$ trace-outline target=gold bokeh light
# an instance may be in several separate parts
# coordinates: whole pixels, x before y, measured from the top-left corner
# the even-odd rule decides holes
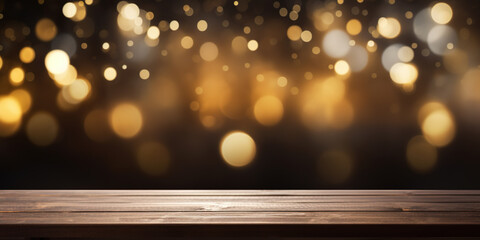
[[[226,134],[220,143],[220,152],[222,156],[226,163],[234,167],[242,167],[247,165],[254,159],[256,152],[256,146],[254,141],[247,133],[239,131],[235,131]]]
[[[130,103],[121,103],[114,107],[110,113],[109,118],[109,123],[112,129],[119,137],[126,138],[131,138],[135,136],[139,133],[143,126],[143,118],[142,114],[140,110],[137,106]]]

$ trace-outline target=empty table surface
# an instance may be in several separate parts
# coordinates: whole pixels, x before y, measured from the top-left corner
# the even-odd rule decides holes
[[[158,237],[208,237],[386,237],[480,237],[480,191],[471,190],[277,190],[1,190],[0,195],[0,238],[21,237],[72,237],[99,238],[112,237],[121,238]]]

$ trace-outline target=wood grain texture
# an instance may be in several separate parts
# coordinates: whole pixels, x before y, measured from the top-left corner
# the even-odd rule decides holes
[[[480,191],[395,190],[144,190],[1,190],[0,195],[0,237],[88,237],[103,238],[108,237],[127,238],[152,237],[312,237],[480,237]]]

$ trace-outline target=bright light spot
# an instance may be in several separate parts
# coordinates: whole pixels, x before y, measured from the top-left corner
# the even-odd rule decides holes
[[[110,48],[110,44],[108,42],[104,42],[102,45],[102,49],[104,50],[108,50]]]
[[[57,121],[50,113],[44,112],[37,112],[31,117],[27,123],[26,128],[27,137],[28,137],[30,141],[36,145],[41,146],[45,146],[49,145],[53,143],[57,137],[58,131],[58,125]]]
[[[65,3],[62,9],[62,11],[65,17],[70,18],[74,17],[76,15],[77,11],[76,5],[75,4],[71,2],[66,2],[68,3]]]
[[[438,153],[436,148],[427,142],[423,136],[415,136],[408,142],[407,147],[406,153],[407,161],[408,165],[416,172],[421,173],[425,173],[431,171],[435,165],[437,161],[437,157]]]
[[[193,47],[194,41],[190,36],[184,36],[181,40],[181,46],[185,49],[189,49]]]
[[[306,30],[304,30],[301,34],[301,38],[303,42],[310,42],[312,39],[312,33],[310,31]]]
[[[256,152],[256,146],[254,140],[247,134],[243,132],[238,131],[234,131],[229,133],[225,135],[220,144],[220,152],[225,162],[232,166],[237,167],[241,167],[246,165],[250,163],[254,159]]]
[[[147,33],[148,38],[152,39],[156,39],[160,36],[160,32],[159,28],[155,26],[152,26],[148,28]]]
[[[354,36],[359,34],[361,31],[362,30],[362,26],[360,21],[356,19],[352,19],[348,21],[346,25],[346,29],[349,34]]]
[[[414,64],[407,63],[395,63],[390,70],[390,76],[393,82],[397,83],[398,84],[413,84],[417,79],[418,75],[418,71]]]
[[[208,23],[204,20],[201,20],[197,22],[197,29],[201,32],[202,32],[206,31],[208,27]]]
[[[169,27],[172,31],[175,31],[179,29],[179,22],[175,20],[174,20],[170,22]]]
[[[301,37],[302,30],[299,26],[295,25],[291,25],[287,30],[287,37],[292,41],[296,41],[300,39]]]
[[[168,169],[170,162],[170,155],[167,148],[164,145],[157,142],[146,142],[141,144],[137,150],[136,156],[139,166],[141,170],[149,175],[156,176],[164,174]]]
[[[257,100],[254,106],[254,115],[256,120],[263,125],[267,126],[271,126],[277,124],[281,119],[283,115],[284,110],[282,102],[278,98],[274,96],[268,95],[270,96],[265,96]]]
[[[277,85],[281,87],[283,87],[287,86],[288,82],[287,78],[282,76],[278,78],[277,81]]]
[[[200,57],[204,60],[208,62],[210,62],[214,60],[218,57],[218,49],[215,43],[211,42],[207,42],[203,44],[202,44],[199,51],[200,55]]]
[[[399,49],[397,54],[399,59],[404,62],[408,62],[412,61],[414,57],[414,53],[413,49],[407,46],[404,46]]]
[[[340,60],[335,63],[334,68],[335,72],[340,75],[344,75],[348,73],[349,73],[350,69],[349,65],[346,61],[342,60]]]
[[[370,52],[375,52],[377,50],[377,46],[375,42],[373,40],[369,40],[367,43],[367,45],[366,49]]]
[[[20,60],[24,63],[31,63],[35,58],[35,52],[33,48],[29,47],[23,47],[19,53],[19,56]]]
[[[66,71],[60,74],[53,74],[49,73],[50,77],[53,79],[58,86],[66,86],[72,84],[77,78],[77,72],[76,68],[72,65],[69,65]]]
[[[77,79],[73,81],[73,83],[69,85],[62,88],[62,95],[67,102],[71,104],[77,104],[81,102],[86,99],[89,95],[91,90],[91,86],[89,82],[87,80],[83,79]]]
[[[24,80],[25,76],[25,73],[23,69],[19,67],[16,67],[11,70],[9,75],[10,79],[10,83],[14,86],[18,86],[22,84]]]
[[[419,120],[421,120],[421,126],[423,134],[428,142],[434,146],[440,147],[444,146],[448,144],[453,140],[455,133],[455,123],[453,117],[448,109],[442,104],[434,102],[425,104],[420,110],[419,113]]]
[[[20,105],[22,113],[26,113],[30,108],[31,106],[32,100],[31,96],[29,92],[23,89],[17,89],[13,91],[8,95],[16,99]],[[2,112],[1,109],[0,112]]]
[[[251,51],[256,51],[258,48],[258,42],[255,40],[250,40],[248,43],[248,49]]]
[[[396,37],[400,34],[401,30],[401,26],[399,21],[395,18],[388,17],[388,18],[383,17],[378,20],[377,29],[377,31],[384,37],[388,39],[391,39]]]
[[[61,74],[65,72],[68,68],[70,64],[70,60],[68,55],[65,51],[56,49],[51,51],[46,55],[45,60],[45,65],[48,71],[53,74]]]
[[[107,67],[104,71],[104,76],[107,81],[112,81],[116,78],[117,74],[116,70],[114,69],[116,68],[111,67]]]
[[[114,107],[109,116],[109,122],[112,129],[117,135],[123,138],[131,138],[138,134],[142,127],[143,123],[143,119],[142,114],[138,108],[134,105],[130,103],[123,103]]]
[[[136,19],[139,15],[140,14],[140,10],[138,6],[137,5],[133,3],[130,3],[123,6],[120,12],[123,17],[127,19],[132,20]]]
[[[144,80],[147,80],[150,76],[150,72],[146,69],[142,69],[139,73],[140,78]]]
[[[12,96],[3,96],[1,97],[0,98],[0,123],[7,124],[11,124],[16,123],[20,121],[22,116],[22,109],[20,104],[17,100],[17,99]]]
[[[452,9],[447,3],[441,2],[434,5],[431,10],[431,16],[434,21],[439,24],[447,24],[452,18],[453,13]]]
[[[350,39],[349,37],[344,31],[340,30],[332,30],[327,33],[324,38],[322,44],[323,49],[326,54],[331,57],[335,58],[339,58],[345,56],[349,51],[351,47],[349,44]]]

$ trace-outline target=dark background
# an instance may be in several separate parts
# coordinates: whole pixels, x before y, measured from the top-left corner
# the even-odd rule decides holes
[[[40,42],[34,35],[35,24],[41,17],[48,17],[56,23],[60,33],[72,33],[75,23],[64,17],[61,12],[64,1],[48,1],[41,5],[36,1],[3,1],[1,13],[5,16],[0,21],[0,43],[3,47],[0,53],[4,61],[0,74],[0,94],[5,94],[13,89],[8,83],[8,68],[20,61],[16,57],[22,46],[31,45],[36,51],[37,57],[27,70],[35,73],[35,80],[22,85],[33,95],[33,106],[26,118],[38,109],[49,110],[59,120],[60,130],[57,140],[48,147],[37,147],[26,138],[23,127],[13,136],[0,139],[0,189],[75,189],[79,188],[100,189],[108,188],[121,189],[289,189],[331,188],[358,189],[480,189],[480,118],[467,114],[458,105],[458,96],[452,93],[453,85],[435,86],[432,78],[437,74],[446,74],[446,70],[433,66],[442,58],[432,54],[425,58],[416,51],[413,62],[418,65],[420,75],[414,93],[405,93],[392,86],[388,73],[380,66],[381,51],[391,44],[417,42],[420,50],[428,47],[416,38],[411,28],[412,21],[406,21],[403,15],[408,9],[415,14],[434,3],[433,1],[398,1],[392,6],[386,1],[367,1],[361,4],[348,0],[340,9],[345,9],[343,19],[351,18],[350,7],[356,6],[369,11],[368,16],[359,16],[364,26],[363,34],[365,41],[372,38],[365,29],[374,25],[380,16],[394,16],[402,19],[402,34],[394,40],[377,39],[378,51],[370,55],[367,69],[350,77],[348,96],[355,108],[355,121],[345,130],[325,130],[317,133],[302,125],[293,103],[286,103],[285,115],[280,123],[272,127],[264,127],[247,117],[239,119],[226,119],[220,127],[212,130],[204,128],[198,120],[198,114],[188,108],[194,87],[182,73],[189,72],[195,74],[195,66],[189,58],[175,60],[156,57],[169,35],[161,32],[159,47],[152,50],[152,56],[140,62],[128,62],[128,69],[120,74],[114,82],[106,82],[103,78],[101,66],[108,62],[119,68],[126,60],[119,54],[104,54],[99,49],[104,40],[114,43],[125,42],[116,23],[116,1],[97,1],[91,6],[87,6],[87,18],[94,21],[95,33],[87,39],[77,39],[77,54],[70,59],[79,71],[90,76],[93,88],[92,96],[73,112],[64,112],[55,106],[57,88],[48,77],[43,64],[43,57],[51,48],[50,43]],[[87,113],[96,107],[109,108],[112,101],[120,99],[139,99],[149,86],[141,80],[134,80],[140,68],[149,68],[152,76],[174,78],[179,87],[182,104],[174,111],[175,119],[159,127],[152,127],[156,122],[145,119],[145,127],[137,137],[127,140],[113,136],[103,143],[93,142],[84,134],[83,121]],[[438,162],[431,172],[420,175],[409,168],[405,159],[406,144],[413,136],[422,134],[415,117],[422,103],[433,98],[441,98],[455,116],[457,128],[455,138],[449,145],[438,149]],[[137,1],[138,7],[154,12],[153,26],[161,20],[179,20],[181,29],[195,36],[195,22],[203,17],[209,21],[209,31],[196,39],[214,40],[219,44],[228,45],[231,40],[215,33],[225,31],[213,24],[216,15],[204,9],[208,1]],[[316,58],[301,55],[301,63],[289,64],[289,57],[292,52],[285,36],[274,51],[259,52],[251,57],[256,61],[267,61],[293,78],[308,70],[315,72],[329,71],[326,66],[334,61],[322,53]],[[221,158],[218,148],[219,141],[225,133],[237,129],[248,132],[257,143],[257,155],[251,164],[242,168],[229,167]],[[156,177],[148,176],[138,168],[133,150],[144,140],[159,140],[170,150],[171,164],[166,174]],[[348,180],[339,184],[328,183],[320,177],[316,166],[319,154],[330,149],[342,149],[350,153],[354,162],[354,170]],[[478,41],[480,1],[447,1],[455,11],[451,26],[458,30],[463,27],[469,27],[472,42]],[[265,31],[257,30],[254,36],[261,36],[277,30],[282,37],[290,24],[287,18],[281,18],[272,6],[273,1],[250,1],[248,10],[242,13],[244,20],[261,14],[266,22],[279,20],[281,28]],[[314,29],[307,12],[322,1],[280,1],[281,5],[290,9],[296,2],[302,5],[301,17],[296,23],[317,32],[313,41],[320,42],[322,34]],[[4,37],[3,30],[12,25],[28,26],[33,33],[13,43]],[[224,14],[218,19],[233,19],[236,11],[231,1],[217,1],[224,6]],[[478,48],[473,44],[462,48],[469,53],[472,67],[478,65]],[[181,9],[185,3],[195,8],[195,15],[186,18]],[[241,31],[242,24],[231,23],[230,31]],[[103,40],[98,34],[103,28],[110,33]],[[472,26],[466,26],[465,21],[470,16],[473,20]],[[82,41],[88,43],[86,51],[79,48]],[[460,80],[461,76],[451,76],[452,82]],[[370,77],[373,72],[379,74],[375,80]],[[392,105],[400,110],[392,113]],[[239,70],[238,74],[250,75]]]

